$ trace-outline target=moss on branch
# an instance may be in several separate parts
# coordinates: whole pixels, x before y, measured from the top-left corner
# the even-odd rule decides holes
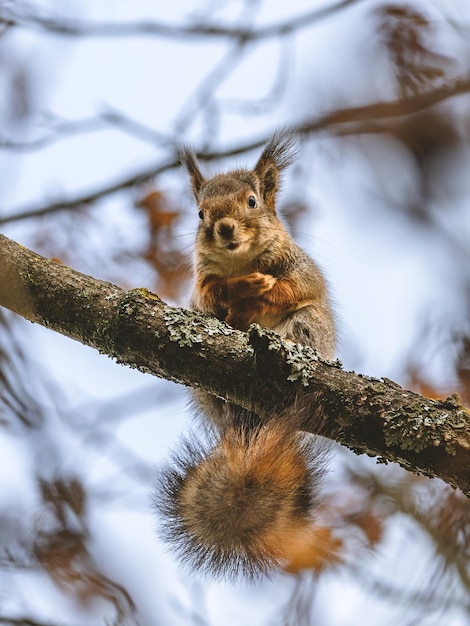
[[[399,463],[411,471],[439,477],[470,495],[470,415],[454,396],[445,400],[431,400],[404,389],[392,381],[363,376],[343,371],[338,362],[323,362],[313,350],[284,341],[273,332],[253,324],[248,333],[242,333],[208,316],[168,306],[146,289],[123,290],[116,286],[80,273],[47,259],[0,235],[0,304],[26,318],[95,348],[120,363],[163,378],[205,390],[259,413],[262,418],[293,410],[300,416],[302,429],[334,439],[356,451]]]

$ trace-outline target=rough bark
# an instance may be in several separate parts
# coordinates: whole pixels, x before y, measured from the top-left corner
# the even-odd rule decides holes
[[[121,363],[172,381],[203,389],[256,411],[264,418],[294,409],[302,415],[302,429],[337,440],[357,452],[377,456],[383,461],[395,461],[412,471],[439,477],[470,495],[470,415],[454,396],[443,401],[424,398],[386,379],[377,379],[343,371],[340,364],[320,361],[314,351],[304,346],[286,344],[274,333],[253,325],[247,333],[239,332],[212,318],[167,305],[146,289],[125,291],[114,285],[82,274],[38,255],[0,234],[0,304],[24,317],[93,347]]]

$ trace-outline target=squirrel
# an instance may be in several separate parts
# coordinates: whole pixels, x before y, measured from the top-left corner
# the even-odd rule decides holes
[[[324,455],[316,437],[300,432],[296,415],[276,417],[264,422],[254,413],[200,390],[192,390],[193,400],[199,415],[208,427],[208,443],[185,440],[160,475],[156,507],[163,515],[163,536],[176,550],[184,563],[205,574],[233,578],[243,575],[252,578],[302,559],[302,552],[312,538],[312,512],[318,504],[319,481],[323,472]],[[335,345],[335,327],[326,283],[318,266],[294,241],[276,215],[276,199],[282,171],[294,161],[296,137],[285,131],[276,133],[267,144],[253,170],[239,169],[205,179],[201,172],[195,154],[188,148],[182,149],[181,160],[189,174],[199,213],[195,250],[195,283],[191,303],[192,310],[210,314],[243,332],[253,323],[275,330],[285,340],[312,346],[323,359],[333,359]]]

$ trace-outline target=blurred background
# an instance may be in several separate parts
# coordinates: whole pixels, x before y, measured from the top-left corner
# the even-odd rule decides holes
[[[299,132],[299,156],[285,177],[278,205],[298,243],[320,263],[332,287],[340,337],[338,356],[348,370],[390,378],[431,398],[458,392],[465,403],[470,400],[470,5],[460,0],[384,1],[376,0],[181,0],[171,3],[88,0],[0,0],[0,231],[43,255],[126,288],[146,286],[171,304],[185,305],[191,289],[191,254],[198,218],[185,173],[178,166],[178,148],[192,144],[208,174],[238,165],[253,166],[265,141],[279,127],[293,127]],[[340,548],[339,561],[249,584],[212,583],[186,573],[159,542],[152,510],[152,485],[160,464],[192,425],[185,388],[124,368],[84,346],[0,310],[0,623],[34,626],[139,625],[355,626],[359,624],[470,625],[470,511],[468,500],[445,485],[334,447],[324,488],[323,516]]]

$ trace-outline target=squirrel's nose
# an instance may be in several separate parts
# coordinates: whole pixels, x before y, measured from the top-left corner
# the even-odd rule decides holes
[[[234,220],[228,219],[222,219],[217,222],[216,228],[217,234],[221,237],[225,239],[230,239],[233,237],[235,230],[235,224]]]

